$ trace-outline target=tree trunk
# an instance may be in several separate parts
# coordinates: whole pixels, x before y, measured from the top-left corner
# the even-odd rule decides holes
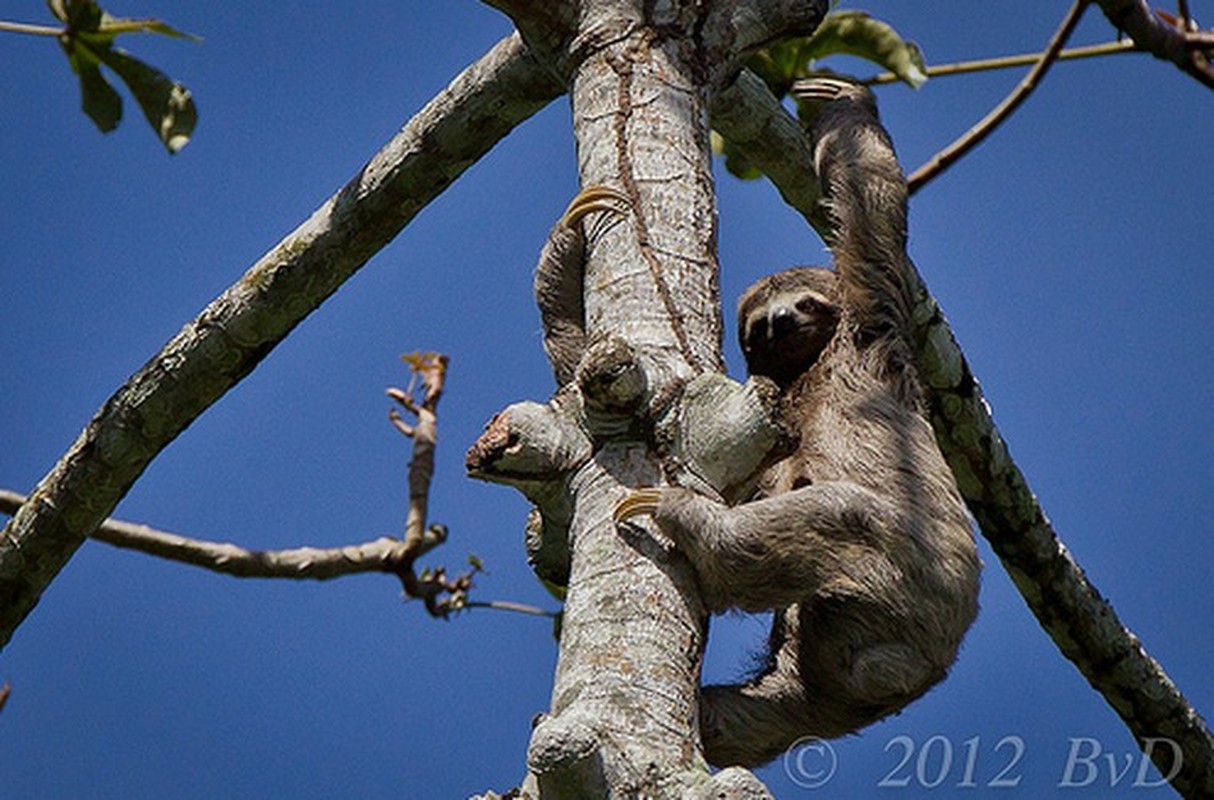
[[[544,797],[611,797],[766,796],[766,791],[752,775],[736,768],[711,777],[701,753],[696,700],[707,618],[687,559],[660,544],[656,531],[622,533],[612,521],[612,508],[630,487],[679,482],[724,496],[730,480],[753,474],[777,439],[756,393],[723,377],[722,332],[716,249],[716,206],[710,163],[708,108],[713,90],[734,75],[746,50],[778,36],[813,30],[824,12],[824,3],[735,2],[715,9],[691,2],[641,7],[618,0],[544,6],[521,2],[497,3],[514,18],[527,43],[569,77],[582,186],[609,186],[627,200],[628,214],[590,224],[585,262],[564,267],[584,270],[584,328],[588,345],[577,368],[577,380],[547,406],[521,403],[499,414],[469,455],[469,469],[476,476],[516,485],[538,504],[546,520],[572,515],[567,534],[571,565],[552,708],[534,730],[528,756],[530,779]],[[707,446],[694,434],[700,420],[713,416],[728,418]],[[553,443],[551,431],[568,431],[566,441]]]

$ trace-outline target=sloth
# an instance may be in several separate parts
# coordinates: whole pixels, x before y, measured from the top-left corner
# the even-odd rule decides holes
[[[699,717],[706,758],[715,765],[755,766],[771,760],[803,737],[838,738],[898,711],[944,678],[976,613],[980,566],[970,520],[927,420],[910,337],[912,265],[906,253],[906,183],[869,90],[839,80],[817,79],[800,85],[799,96],[825,102],[811,125],[815,165],[835,232],[830,242],[835,269],[798,267],[761,279],[738,302],[739,336],[750,373],[773,379],[781,389],[781,414],[800,437],[794,453],[767,470],[754,499],[731,508],[682,488],[635,489],[616,508],[617,521],[646,513],[692,563],[708,610],[775,611],[766,667],[746,684],[704,686]]]

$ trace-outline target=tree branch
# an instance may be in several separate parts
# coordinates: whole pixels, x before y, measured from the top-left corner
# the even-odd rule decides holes
[[[1039,57],[1033,67],[1012,92],[995,108],[963,135],[938,153],[908,177],[908,191],[911,195],[963,156],[989,135],[1022,104],[1039,84],[1062,50],[1065,44],[1077,26],[1091,0],[1075,0],[1044,51]]]
[[[358,544],[334,548],[301,547],[292,549],[264,551],[250,550],[231,543],[202,540],[122,520],[106,518],[89,538],[118,547],[201,567],[218,573],[247,578],[281,578],[326,580],[349,575],[377,572],[397,574],[402,566],[442,543],[442,537],[430,536],[410,553],[402,540],[386,537]],[[0,513],[15,514],[27,498],[16,492],[0,489]]]
[[[360,544],[325,549],[309,547],[272,551],[253,551],[230,543],[201,540],[116,519],[105,519],[89,537],[113,545],[239,577],[309,579],[321,580],[369,572],[385,572],[399,576],[410,597],[422,597],[411,566],[418,557],[446,541],[446,528],[436,525],[425,531],[425,507],[433,465],[433,452],[436,441],[436,406],[440,396],[447,362],[446,356],[428,354],[403,357],[411,366],[414,379],[421,373],[427,396],[420,407],[412,401],[412,382],[408,393],[392,388],[387,393],[415,414],[425,413],[429,419],[406,434],[413,440],[413,453],[409,464],[410,486],[410,508],[404,539],[385,537]],[[28,498],[0,488],[0,513],[15,515]],[[392,411],[393,422],[400,428],[399,415]]]
[[[711,5],[702,27],[701,41],[708,43],[705,55],[707,62],[717,73],[714,85],[731,81],[739,68],[755,51],[773,43],[796,36],[810,36],[819,25],[829,6],[821,0],[763,0],[751,3],[744,13],[739,13],[738,3],[727,2]]]
[[[1176,25],[1170,24],[1143,0],[1095,0],[1108,20],[1119,31],[1123,31],[1143,50],[1162,60],[1170,62],[1208,87],[1214,88],[1214,71],[1211,67],[1211,58],[1214,48],[1207,35],[1188,30],[1188,24]]]
[[[332,548],[303,547],[268,551],[250,550],[231,543],[204,540],[107,517],[89,538],[111,545],[241,578],[315,580],[321,581],[361,574],[392,574],[405,581],[404,575],[413,575],[412,567],[416,560],[444,542],[447,534],[441,526],[431,526],[414,544],[388,536],[361,543]],[[512,601],[471,601],[462,599],[455,603],[445,602],[440,598],[435,601],[436,609],[428,608],[433,616],[443,617],[456,608],[487,608],[548,617],[554,616],[553,612]],[[0,488],[0,513],[14,515],[26,499],[25,495]],[[453,581],[445,581],[442,591],[458,590],[459,577]],[[407,596],[425,600],[425,595],[406,592]]]
[[[799,122],[787,113],[763,80],[749,70],[743,70],[732,84],[714,94],[710,104],[711,123],[714,130],[746,152],[754,166],[764,172],[776,187],[787,204],[801,212],[808,223],[825,239],[831,230],[829,218],[821,204],[821,190],[812,170],[806,170],[804,165],[813,163],[812,147]]]
[[[516,35],[503,40],[429,103],[351,181],[205,309],[112,396],[0,534],[0,648],[6,643],[42,592],[83,541],[101,523],[153,458],[197,416],[251,371],[280,340],[404,227],[413,216],[507,133],[564,91],[528,54]]]
[[[1170,747],[1154,747],[1149,750],[1162,775],[1171,777],[1171,784],[1186,797],[1214,796],[1214,740],[1204,721],[1089,580],[1056,535],[1023,476],[1010,457],[979,386],[942,313],[916,273],[915,337],[922,379],[928,388],[932,421],[940,446],[980,527],[1036,617],[1062,652],[1116,711],[1140,743],[1163,736],[1177,743],[1182,753],[1178,764]],[[765,121],[756,123],[771,134],[770,138],[750,140],[742,154],[754,164],[777,161],[781,155],[811,152],[807,134],[799,125],[776,125]],[[805,198],[811,196],[798,186],[784,195]],[[783,179],[785,170],[769,174],[774,183]],[[812,162],[806,160],[799,169],[812,174]],[[815,209],[797,206],[808,219]],[[769,113],[788,114],[778,103]]]

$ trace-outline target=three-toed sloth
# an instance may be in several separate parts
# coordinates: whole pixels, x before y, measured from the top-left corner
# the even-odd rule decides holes
[[[906,183],[867,89],[827,78],[802,85],[800,95],[826,102],[811,125],[815,165],[835,230],[831,243],[835,269],[800,267],[766,277],[748,289],[738,304],[739,335],[750,373],[772,378],[782,388],[782,414],[799,435],[797,451],[764,474],[757,499],[730,508],[682,488],[641,489],[628,496],[617,509],[619,519],[647,512],[694,565],[709,610],[776,610],[767,668],[747,684],[704,687],[700,722],[708,761],[718,765],[756,765],[772,759],[803,736],[834,737],[852,732],[902,708],[944,678],[976,613],[980,566],[970,520],[926,417],[911,338],[911,264],[906,253]]]

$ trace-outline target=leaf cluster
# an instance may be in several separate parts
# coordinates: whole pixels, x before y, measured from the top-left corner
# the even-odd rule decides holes
[[[117,36],[124,33],[155,33],[177,38],[198,39],[155,19],[130,19],[112,17],[92,0],[46,0],[51,12],[65,26],[57,35],[59,43],[80,81],[83,110],[103,133],[115,129],[122,117],[122,98],[102,73],[100,67],[104,65],[121,79],[139,104],[150,125],[170,153],[175,153],[187,144],[197,121],[197,113],[190,91],[157,69],[137,59],[113,44]]]

